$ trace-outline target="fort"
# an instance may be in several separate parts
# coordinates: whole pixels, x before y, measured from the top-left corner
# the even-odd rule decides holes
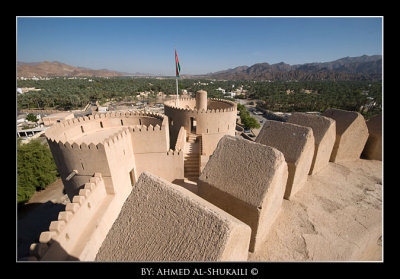
[[[281,211],[291,205],[299,205],[297,198],[307,192],[308,182],[324,178],[324,171],[328,169],[336,170],[337,163],[344,162],[365,162],[360,157],[362,152],[376,166],[380,164],[382,144],[379,118],[369,125],[359,113],[333,109],[327,111],[320,116],[303,113],[295,113],[285,122],[270,120],[265,123],[255,142],[235,137],[237,104],[227,100],[207,98],[207,91],[198,91],[195,98],[184,98],[165,102],[165,114],[124,112],[100,113],[85,117],[61,120],[46,131],[46,137],[70,202],[50,225],[48,231],[42,232],[37,243],[31,245],[28,260],[55,261],[234,261],[260,260],[253,255],[263,254],[270,238],[276,236],[276,227],[285,221]],[[381,220],[370,224],[365,248],[344,253],[350,261],[360,257],[382,235]],[[379,204],[374,200],[375,209],[368,206],[368,214],[379,214]],[[366,210],[351,207],[364,217]],[[321,235],[330,235],[327,231],[321,230]]]

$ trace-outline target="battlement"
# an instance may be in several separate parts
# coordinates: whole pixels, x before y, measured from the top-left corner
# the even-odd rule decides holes
[[[95,173],[93,177],[85,184],[84,188],[79,191],[79,194],[74,196],[72,202],[67,203],[65,211],[59,211],[58,220],[50,222],[49,230],[41,233],[39,239],[39,243],[33,243],[30,248],[30,254],[38,260],[57,260],[61,261],[78,259],[83,260],[89,260],[81,257],[81,254],[87,244],[87,240],[91,234],[95,231],[97,227],[92,225],[94,217],[99,215],[107,195],[103,179],[101,173]]]
[[[175,100],[171,100],[164,102],[164,106],[176,111],[196,113],[198,114],[203,113],[220,113],[236,111],[236,104],[233,102],[228,100],[215,98],[208,98],[208,108],[210,109],[204,110],[199,110],[195,108],[196,98],[180,98],[179,100],[180,104],[177,108]]]
[[[132,127],[131,131],[154,131],[167,129],[168,122],[168,118],[161,114],[150,112],[144,112],[116,112],[98,113],[91,116],[79,117],[61,121],[61,122],[54,125],[47,130],[45,134],[47,139],[59,142],[73,141],[74,138],[78,138],[88,145],[92,143],[82,138],[82,135],[87,135],[85,134],[97,132],[107,128]],[[104,142],[106,138],[102,138],[102,142]]]

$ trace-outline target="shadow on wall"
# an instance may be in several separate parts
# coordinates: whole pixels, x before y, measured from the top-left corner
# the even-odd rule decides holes
[[[48,230],[49,226],[52,221],[57,220],[59,212],[65,210],[65,204],[55,203],[49,201],[45,203],[34,203],[23,205],[18,207],[17,218],[17,260],[21,260],[21,258],[29,256],[29,249],[31,244],[34,243],[39,242],[39,237],[42,232]]]
[[[46,262],[47,261],[79,261],[79,259],[67,253],[67,251],[61,246],[59,242],[52,240],[51,245],[51,251],[50,253],[48,244],[37,243],[33,244],[32,249],[30,255],[24,258],[20,259],[22,261],[35,261],[42,260]],[[48,256],[43,259],[40,258],[45,255],[46,256]]]
[[[197,194],[197,184],[190,183],[186,181],[183,179],[175,179],[172,183],[180,186],[192,192],[193,193]]]

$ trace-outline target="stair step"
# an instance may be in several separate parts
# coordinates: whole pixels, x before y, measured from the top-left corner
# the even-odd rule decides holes
[[[184,164],[186,166],[197,166],[200,164],[196,161],[185,161]]]
[[[199,167],[198,166],[194,166],[186,167],[185,165],[184,170],[187,171],[194,171],[198,172],[199,171]]]
[[[187,180],[196,181],[198,180],[198,177],[185,177]]]

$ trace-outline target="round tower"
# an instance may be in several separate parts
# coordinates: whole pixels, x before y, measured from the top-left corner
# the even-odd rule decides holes
[[[200,90],[196,92],[196,107],[198,111],[203,111],[201,110],[207,111],[207,92],[203,90]]]

